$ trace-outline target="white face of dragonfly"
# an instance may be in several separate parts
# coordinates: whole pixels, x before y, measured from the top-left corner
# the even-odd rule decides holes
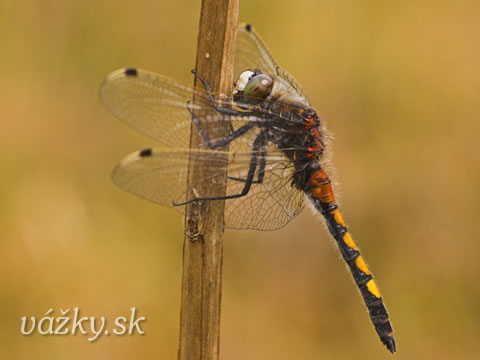
[[[236,81],[235,92],[243,92],[245,88],[245,87],[250,79],[254,74],[254,72],[250,71],[245,71],[240,74],[240,75],[237,82]]]

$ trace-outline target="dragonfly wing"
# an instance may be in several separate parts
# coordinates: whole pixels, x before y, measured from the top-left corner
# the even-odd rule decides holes
[[[291,184],[295,170],[294,165],[287,159],[283,153],[270,144],[271,149],[266,150],[264,176],[262,183],[254,183],[246,196],[227,200],[225,206],[226,227],[237,229],[275,230],[284,226],[302,211],[304,204],[304,193]],[[232,178],[246,179],[248,172],[247,159],[250,164],[251,154],[247,153],[247,157],[241,157],[235,158],[229,163],[228,176]],[[245,183],[241,181],[229,179],[227,183],[227,194],[240,193],[243,189]],[[258,166],[253,180],[257,180],[260,172],[260,166]],[[238,147],[237,143],[232,147]]]
[[[100,93],[104,104],[115,115],[129,125],[158,140],[166,146],[185,148],[189,146],[191,122],[191,111],[203,122],[213,122],[219,126],[225,126],[225,121],[229,121],[228,117],[220,113],[213,111],[212,103],[205,91],[190,88],[162,75],[139,69],[120,69],[108,75],[101,86]],[[214,101],[218,106],[227,106],[232,104],[231,100],[225,99]],[[195,97],[195,103],[191,102]]]
[[[142,198],[167,207],[173,207],[173,201],[182,202],[186,201],[185,193],[188,168],[188,150],[177,149],[175,152],[170,149],[147,149],[134,152],[122,160],[114,169],[112,173],[112,179],[115,184],[127,191]],[[181,211],[184,207],[180,207],[176,209]]]
[[[259,69],[264,73],[269,74],[275,74],[278,64],[260,37],[250,24],[243,23],[239,25],[237,40],[235,62],[235,75],[238,79],[239,74],[248,69],[252,70]]]
[[[296,79],[278,64],[255,29],[249,24],[243,23],[239,25],[239,30],[237,38],[237,42],[235,64],[235,77],[237,78],[244,71],[248,69],[251,70],[259,69],[261,72],[281,79],[281,81],[297,95],[301,97],[306,105],[310,105],[307,95]]]
[[[208,175],[197,181],[199,185],[204,182],[208,184],[219,180],[227,167],[229,179],[227,181],[227,195],[240,194],[246,183],[237,179],[246,179],[250,165],[252,153],[247,152],[243,153],[188,149],[178,149],[158,148],[138,151],[125,158],[114,170],[112,176],[114,182],[122,188],[140,197],[165,206],[174,208],[178,211],[184,211],[184,206],[174,206],[173,204],[187,201],[186,192],[186,186],[189,160],[200,161],[208,163]],[[299,213],[303,207],[303,193],[291,185],[292,166],[284,157],[281,152],[270,154],[265,155],[266,163],[264,181],[260,184],[252,184],[251,189],[246,196],[238,198],[226,200],[225,221],[228,228],[243,229],[273,230],[283,226]],[[198,186],[193,192],[198,197],[207,196],[198,190],[204,186]]]
[[[194,90],[164,76],[143,70],[131,69],[120,69],[108,75],[101,86],[100,93],[104,104],[116,116],[131,126],[169,146],[188,147],[190,130],[189,123],[185,121],[191,118],[187,108],[187,102],[193,98],[193,91]]]
[[[210,133],[223,133],[223,131],[216,131],[215,127],[225,128],[227,122],[232,122],[234,130],[248,122],[258,122],[258,118],[254,116],[228,116],[213,110],[212,103],[206,92],[198,89],[192,89],[162,75],[139,69],[120,69],[107,76],[101,87],[100,94],[105,105],[115,115],[129,125],[158,140],[165,145],[170,147],[187,148],[189,145],[192,122],[192,112],[202,124],[209,123]],[[239,105],[227,98],[218,98],[214,100],[217,106],[228,107]],[[248,111],[252,111],[251,105],[241,104]],[[219,139],[209,136],[210,142],[214,143]],[[269,113],[265,110],[257,109],[259,112]],[[194,96],[195,103],[190,102]]]

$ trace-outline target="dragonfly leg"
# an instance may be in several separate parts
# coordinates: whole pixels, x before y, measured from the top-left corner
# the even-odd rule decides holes
[[[260,159],[259,170],[257,178],[257,180],[252,180],[252,184],[259,184],[263,183],[263,181],[265,170],[266,162],[265,155],[265,151],[262,151],[259,155]],[[240,182],[247,182],[247,178],[244,179],[235,177],[227,176],[228,179]]]
[[[199,133],[202,138],[209,147],[214,150],[219,148],[229,143],[233,140],[237,138],[242,135],[255,125],[254,123],[250,122],[242,126],[236,130],[233,130],[228,136],[224,137],[213,143],[210,140],[202,128],[199,122],[197,115],[191,110],[190,106],[191,100],[187,101],[187,109],[191,115],[193,121],[196,126]]]
[[[198,201],[224,200],[239,198],[247,195],[253,183],[253,179],[256,171],[257,165],[257,159],[259,152],[265,145],[265,139],[262,133],[257,136],[253,146],[253,150],[251,158],[248,172],[244,187],[241,192],[237,194],[215,197],[200,197],[194,198],[185,202],[179,203],[173,202],[173,206],[180,206],[189,204]],[[263,180],[263,174],[262,177]]]

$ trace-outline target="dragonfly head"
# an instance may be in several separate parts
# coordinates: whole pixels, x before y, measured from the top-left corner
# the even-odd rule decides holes
[[[235,99],[240,101],[247,102],[254,102],[266,99],[270,94],[272,90],[273,86],[273,80],[270,76],[260,73],[259,69],[254,72],[247,70],[242,72],[239,77],[235,84],[234,95]]]

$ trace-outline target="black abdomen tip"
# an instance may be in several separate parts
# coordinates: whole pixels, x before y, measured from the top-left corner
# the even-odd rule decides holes
[[[128,76],[137,76],[138,74],[137,70],[134,68],[126,68],[125,70],[125,74]]]
[[[394,339],[393,336],[388,336],[390,337],[382,338],[382,341],[387,348],[392,354],[396,352],[396,344]]]
[[[152,149],[148,148],[147,149],[141,150],[139,154],[140,157],[148,157],[152,155]]]

